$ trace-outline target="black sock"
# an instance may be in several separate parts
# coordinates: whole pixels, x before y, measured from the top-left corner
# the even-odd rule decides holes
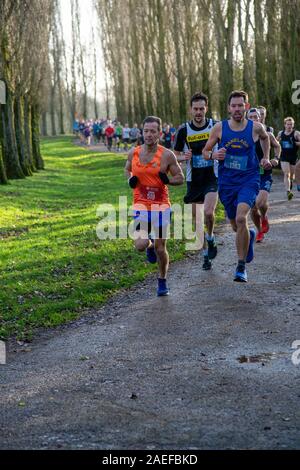
[[[238,268],[241,269],[241,268],[245,269],[246,262],[243,260],[238,260]]]

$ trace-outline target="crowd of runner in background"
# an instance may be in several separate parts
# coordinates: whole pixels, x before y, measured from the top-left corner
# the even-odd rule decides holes
[[[117,120],[103,119],[90,120],[78,119],[74,120],[73,128],[73,132],[79,139],[81,144],[88,147],[100,144],[105,145],[108,151],[119,152],[128,152],[131,148],[144,144],[143,135],[142,124],[134,123],[132,128],[128,123],[122,124]],[[279,161],[284,175],[284,181],[289,201],[293,196],[292,188],[295,175],[295,167],[298,157],[297,152],[300,145],[300,132],[295,129],[295,123],[293,117],[287,117],[284,121],[284,129],[278,133],[277,140],[282,148],[282,154]],[[169,149],[174,150],[175,139],[177,128],[171,123],[164,123],[161,130],[160,144]],[[265,113],[266,109],[260,105],[259,112]],[[300,188],[298,181],[296,189]]]
[[[122,124],[116,120],[111,121],[110,119],[101,119],[93,120],[75,119],[73,126],[73,133],[80,139],[80,143],[87,146],[96,145],[101,143],[105,145],[109,151],[113,151],[118,152],[123,151],[127,152],[131,148],[144,143],[143,140],[142,124],[134,123],[133,127],[130,127],[128,123]],[[164,123],[161,135],[160,143],[167,148],[173,149],[175,139],[176,129],[172,123]]]
[[[101,144],[105,146],[108,151],[126,153],[132,148],[144,144],[143,135],[142,124],[134,123],[132,128],[128,123],[123,124],[116,119],[112,120],[103,118],[94,120],[75,119],[73,126],[73,134],[79,139],[81,144],[88,147]],[[277,139],[273,136],[273,147],[275,142],[279,142],[282,152],[278,167],[282,169],[284,176],[284,183],[287,194],[288,200],[292,199],[294,195],[292,190],[296,172],[296,182],[298,191],[300,191],[300,158],[298,161],[298,150],[300,146],[300,132],[295,129],[295,123],[293,117],[288,117],[284,119],[284,129],[278,133]],[[174,147],[176,139],[177,128],[171,123],[164,123],[162,127],[160,139],[159,143],[168,149],[175,150]],[[251,109],[262,115],[260,121],[264,124],[266,109],[262,106]],[[265,126],[267,130],[273,132],[273,128]],[[299,165],[296,166],[297,160]]]

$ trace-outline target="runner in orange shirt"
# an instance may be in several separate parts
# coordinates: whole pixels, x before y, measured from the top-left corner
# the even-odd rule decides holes
[[[148,116],[143,120],[143,130],[144,144],[130,150],[125,168],[125,173],[130,186],[134,191],[134,216],[136,224],[136,231],[140,234],[135,240],[135,246],[138,251],[147,250],[147,258],[149,262],[154,263],[158,260],[159,272],[157,295],[161,296],[170,295],[166,280],[169,263],[169,257],[166,246],[167,242],[166,236],[168,226],[171,220],[171,210],[167,184],[176,186],[184,183],[184,177],[182,171],[173,152],[158,144],[162,126],[160,117]],[[150,236],[150,232],[154,232],[155,241]]]

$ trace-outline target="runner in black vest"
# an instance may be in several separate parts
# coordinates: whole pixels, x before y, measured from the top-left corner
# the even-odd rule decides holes
[[[208,97],[202,93],[197,93],[192,96],[190,103],[191,106],[190,111],[192,117],[191,121],[183,123],[179,128],[175,137],[174,152],[179,162],[186,162],[186,170],[187,192],[184,198],[184,203],[193,205],[193,216],[195,219],[197,204],[204,204],[204,213],[206,229],[206,238],[203,253],[204,255],[203,270],[210,270],[212,265],[211,260],[215,258],[217,254],[217,246],[213,232],[215,217],[215,209],[217,204],[218,196],[217,178],[215,174],[215,167],[214,162],[207,162],[202,155],[202,151],[209,137],[210,132],[216,122],[212,119],[207,119],[206,115],[208,108]],[[202,232],[202,227],[198,227],[196,223],[196,236],[199,238]]]
[[[298,156],[298,149],[300,146],[300,132],[294,129],[294,125],[295,123],[293,117],[288,117],[284,119],[284,130],[280,131],[277,137],[277,139],[280,143],[282,149],[281,160],[281,167],[283,171],[284,175],[284,183],[287,193],[287,197],[290,201],[293,197],[292,189],[293,185],[293,181],[295,173],[295,167],[297,162]]]
[[[251,211],[251,217],[258,230],[256,237],[256,242],[262,242],[265,233],[269,232],[269,224],[267,215],[268,205],[268,199],[272,184],[272,169],[264,169],[260,167],[260,188],[258,196],[257,196],[255,205]],[[281,148],[272,131],[272,128],[263,124],[269,136],[270,142],[270,146],[274,148],[274,158],[270,160],[273,167],[277,166],[281,152]],[[259,109],[257,108],[253,108],[248,111],[248,119],[253,121],[262,122]],[[256,143],[256,153],[260,163],[264,155],[259,139]]]

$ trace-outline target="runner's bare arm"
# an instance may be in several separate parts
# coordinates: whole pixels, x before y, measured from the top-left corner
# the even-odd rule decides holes
[[[273,149],[274,147],[274,152],[276,156],[276,157],[280,158],[279,157],[281,153],[281,147],[277,140],[272,132],[268,132],[268,133],[270,140],[270,144]]]
[[[274,158],[272,159],[271,160],[272,165],[275,166],[277,165],[281,154],[281,147],[277,140],[272,132],[268,132],[268,133],[270,140],[270,144],[273,149],[274,147]]]
[[[264,156],[262,160],[261,159],[261,164],[263,167],[266,163],[266,165],[270,165],[270,161],[269,157],[270,153],[270,141],[269,136],[267,132],[262,124],[258,122],[253,122],[253,126],[254,126],[253,130],[254,132],[258,137],[260,141]]]
[[[218,142],[221,139],[222,125],[220,122],[215,124],[210,133],[209,139],[208,140],[203,150],[202,149],[202,154],[205,159],[208,160],[211,158],[211,154],[214,147]]]
[[[218,121],[212,129],[210,136],[202,152],[203,157],[207,160],[211,159],[216,160],[223,161],[225,158],[226,154],[226,150],[224,147],[214,151],[213,150],[216,144],[221,140],[222,134],[222,123]]]
[[[172,151],[168,150],[166,150],[163,155],[161,163],[161,172],[163,173],[167,173],[169,172],[172,176],[172,178],[167,178],[169,179],[169,183],[168,184],[176,186],[176,185],[180,185],[184,183],[184,176],[180,165],[179,164],[175,155]]]
[[[177,151],[175,150],[173,151],[176,156],[178,162],[180,163],[187,160],[190,160],[192,155],[192,152],[189,148],[187,151],[183,152]]]
[[[132,175],[132,163],[133,153],[134,149],[131,149],[128,154],[127,160],[125,166],[124,172],[127,179],[131,177]]]
[[[300,132],[296,130],[294,134],[295,138],[295,143],[297,147],[300,147]]]

